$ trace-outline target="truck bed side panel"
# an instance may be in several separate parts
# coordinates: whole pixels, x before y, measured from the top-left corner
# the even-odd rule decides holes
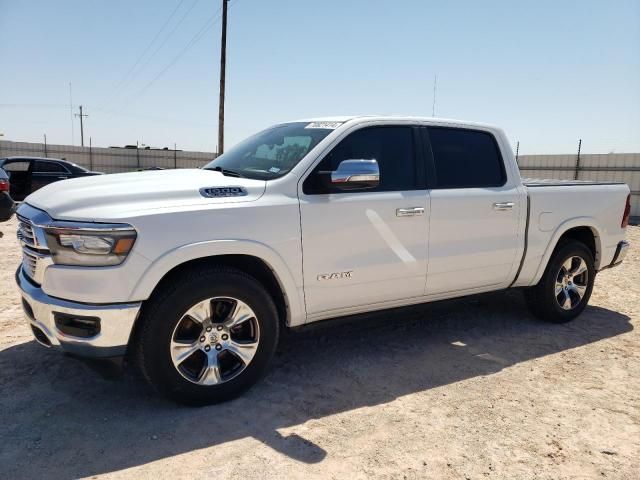
[[[521,271],[513,286],[525,286],[534,285],[538,282],[559,239],[567,230],[577,227],[589,227],[594,232],[596,248],[596,270],[611,264],[618,242],[624,239],[624,230],[620,227],[625,204],[629,189],[625,184],[598,184],[590,182],[534,181],[525,181],[530,201],[529,233],[526,252]]]

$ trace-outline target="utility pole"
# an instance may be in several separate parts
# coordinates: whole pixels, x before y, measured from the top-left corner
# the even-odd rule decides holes
[[[83,114],[83,107],[81,104],[79,107],[79,114],[75,114],[75,116],[80,118],[81,138],[81,146],[85,147],[84,146],[83,127],[83,118],[88,116],[87,114]]]
[[[227,24],[227,12],[228,0],[222,0],[222,22],[221,45],[220,68],[220,78],[219,101],[218,133],[218,156],[224,152],[224,113],[225,91],[226,61],[226,46]]]

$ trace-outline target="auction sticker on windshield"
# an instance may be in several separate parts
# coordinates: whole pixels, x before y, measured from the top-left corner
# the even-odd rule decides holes
[[[314,128],[325,129],[335,129],[339,127],[344,122],[313,122],[308,124],[305,128],[310,129]]]

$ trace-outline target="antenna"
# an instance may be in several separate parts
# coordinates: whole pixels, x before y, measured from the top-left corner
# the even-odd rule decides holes
[[[75,143],[74,123],[73,118],[74,114],[73,113],[72,90],[72,85],[70,81],[69,84],[69,104],[70,112],[71,132],[72,140],[71,144],[74,145]]]
[[[435,117],[436,94],[437,84],[437,74],[434,74],[433,96],[432,113],[432,117]]]

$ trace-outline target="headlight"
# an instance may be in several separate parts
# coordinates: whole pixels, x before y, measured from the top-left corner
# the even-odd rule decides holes
[[[118,265],[124,261],[134,245],[136,238],[136,231],[130,225],[111,225],[89,224],[74,225],[70,222],[61,222],[60,226],[55,225],[45,229],[47,244],[51,252],[54,263],[64,265],[103,266]]]

